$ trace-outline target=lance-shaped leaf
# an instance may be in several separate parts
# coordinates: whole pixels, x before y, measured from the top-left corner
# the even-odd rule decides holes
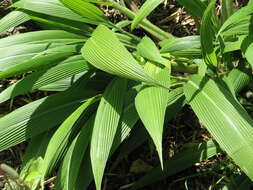
[[[253,1],[249,1],[248,5],[235,12],[235,13],[231,15],[221,27],[219,30],[218,34],[221,34],[226,37],[233,35],[240,34],[249,34],[249,33],[252,29],[251,25],[252,25],[253,4]]]
[[[155,82],[152,77],[146,74],[144,70],[127,50],[121,43],[114,33],[106,27],[100,24],[93,33],[91,38],[87,41],[82,49],[82,54],[86,60],[94,66],[106,72],[135,80],[144,81],[144,82],[153,83]]]
[[[173,39],[167,39],[160,42],[159,44],[161,47],[160,53],[170,53],[171,55],[178,56],[193,58],[202,58],[200,36],[188,36],[186,37],[177,38]]]
[[[253,180],[253,170],[252,166],[253,160],[253,143],[252,139],[253,131],[252,125],[253,121],[245,110],[237,101],[233,96],[227,89],[211,80],[200,76],[196,75],[191,77],[188,83],[184,87],[185,95],[195,113],[214,138],[219,144],[228,154],[241,169]]]
[[[160,161],[163,168],[162,147],[163,128],[164,122],[166,109],[168,102],[169,93],[166,89],[159,87],[152,86],[150,87],[144,87],[137,95],[135,101],[136,108],[139,115],[145,127],[149,133],[153,140],[159,155]],[[170,81],[170,69],[166,67],[162,68],[152,63],[148,62],[145,67],[148,73],[149,73],[158,81],[164,86],[169,87]]]
[[[39,69],[43,69],[54,65],[75,54],[77,54],[78,50],[78,45],[66,45],[68,46],[57,47],[41,53],[41,55],[38,55],[32,59],[28,60],[16,65],[9,67],[0,73],[0,79],[3,79],[8,77],[15,76],[25,73],[29,71],[34,71]]]
[[[71,138],[74,139],[73,136],[75,132],[74,132],[79,126],[80,125],[75,125],[77,121],[81,116],[84,111],[91,105],[97,101],[98,101],[98,97],[94,97],[87,100],[77,109],[63,122],[52,137],[48,145],[44,160],[44,175],[47,176],[52,170],[63,156],[69,143],[70,140],[71,142]]]
[[[19,81],[9,87],[0,93],[0,103],[1,103],[14,97],[19,95],[24,94],[30,91],[38,89],[44,86],[48,85],[57,81],[71,77],[76,74],[89,70],[89,66],[82,57],[83,56],[74,56],[66,60],[62,63],[54,67],[48,69],[44,69],[40,71],[31,74]]]
[[[15,50],[19,52],[19,48],[20,49],[25,47],[21,47],[25,44],[36,44],[49,43],[48,45],[53,44],[51,43],[63,44],[67,44],[77,42],[84,42],[86,39],[86,37],[79,35],[78,35],[61,30],[45,30],[41,31],[31,32],[19,34],[0,39],[0,47],[2,51],[3,49],[1,48],[8,48],[15,45],[22,45],[19,47],[17,46]],[[24,46],[27,47],[28,49],[28,46]],[[3,56],[2,54],[1,57]]]
[[[37,13],[46,14],[46,15],[60,18],[67,19],[71,19],[69,20],[80,22],[93,24],[97,24],[97,22],[94,22],[94,19],[86,18],[83,17],[77,14],[65,6],[58,0],[39,0],[35,1],[31,0],[20,0],[13,4],[12,7],[21,8],[19,9],[31,11]]]
[[[96,92],[90,89],[87,89],[85,85],[83,85],[84,81],[81,79],[76,82],[81,84],[75,85],[70,89],[64,92],[54,95],[35,101],[20,108],[12,112],[5,116],[0,118],[0,133],[1,137],[0,142],[0,151],[4,150],[8,148],[24,141],[41,133],[51,129],[62,122],[80,105],[83,100],[96,95]]]
[[[131,30],[132,30],[145,18],[160,4],[164,1],[162,0],[146,0],[144,4],[142,5],[140,9],[135,16],[133,21],[131,25]]]
[[[90,152],[91,158],[92,168],[96,184],[97,190],[100,190],[104,171],[106,164],[107,160],[109,156],[115,135],[117,131],[124,102],[124,98],[126,89],[127,82],[126,79],[116,78],[109,84],[104,93],[99,105],[95,119],[94,126],[92,134],[91,143],[91,148]]]
[[[213,44],[215,32],[214,22],[214,16],[213,11],[214,13],[214,8],[216,1],[217,0],[212,0],[211,2],[206,9],[204,13],[203,18],[201,24],[200,32],[201,42],[202,51],[205,62],[210,68],[215,69],[213,68],[217,66],[217,59]]]
[[[58,179],[56,185],[56,189],[66,190],[70,190],[75,189],[75,185],[77,181],[78,175],[83,158],[85,152],[90,142],[90,137],[92,130],[94,122],[94,115],[92,115],[85,124],[82,128],[79,133],[73,141],[70,146],[65,156],[61,166],[61,170],[60,170]],[[83,172],[85,172],[86,168],[85,169]]]
[[[30,20],[29,16],[26,14],[20,11],[13,11],[11,12],[2,18],[1,17],[0,24],[0,33],[3,33],[10,29],[10,28],[15,27],[29,20]]]
[[[107,20],[104,14],[99,8],[92,4],[84,1],[82,0],[60,0],[62,4],[69,8],[76,13],[83,17],[88,18],[92,20],[94,20],[98,22],[107,22]]]

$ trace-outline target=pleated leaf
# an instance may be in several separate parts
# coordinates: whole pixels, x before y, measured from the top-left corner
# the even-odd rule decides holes
[[[49,49],[57,47],[57,45],[49,45],[48,43],[45,43],[41,44],[30,44],[18,45],[8,46],[5,48],[1,48],[0,63],[0,71],[3,71],[10,67],[21,63],[25,61],[27,61],[40,54],[44,51]]]
[[[27,14],[24,13],[19,11],[13,11],[11,12],[2,18],[1,17],[0,24],[0,33],[3,33],[7,31],[11,28],[15,27],[29,20],[30,20],[30,19]]]
[[[51,173],[54,167],[58,164],[60,159],[61,159],[67,148],[71,139],[71,135],[73,135],[73,132],[78,125],[75,125],[75,124],[85,110],[91,105],[97,101],[98,101],[98,97],[94,97],[87,100],[77,109],[62,123],[52,137],[48,145],[44,160],[44,175],[46,176]]]
[[[163,127],[164,123],[166,108],[168,103],[169,91],[163,88],[159,87],[152,86],[144,88],[137,94],[135,101],[135,105],[138,113],[145,127],[149,133],[152,138],[157,150],[160,159],[161,165],[163,168],[162,147]],[[161,68],[152,63],[146,62],[145,68],[152,76],[164,86],[169,87],[170,83],[170,69],[166,67],[167,68]]]
[[[220,152],[220,150],[215,143],[211,140],[210,141],[202,143],[199,144],[187,149],[180,152],[174,156],[170,159],[165,161],[164,164],[164,170],[161,170],[160,166],[153,169],[148,173],[135,182],[133,188],[131,188],[131,190],[135,190],[140,189],[146,186],[162,180],[168,177],[176,174],[192,166],[196,163],[198,163],[214,156],[218,153]]]
[[[139,126],[137,126],[132,129],[131,136],[124,141],[120,147],[120,152],[117,156],[117,158],[114,162],[111,168],[113,170],[119,163],[121,161],[130,153],[149,139],[149,136],[145,129]],[[183,89],[178,90],[177,88],[169,93],[168,101],[168,105],[166,113],[166,120],[168,121],[171,119],[180,111],[184,104],[182,104],[182,103]],[[133,118],[132,114],[131,118]],[[137,113],[136,114],[138,117]],[[129,119],[130,120],[130,116]]]
[[[59,17],[60,18],[67,19],[79,22],[94,24],[97,24],[97,22],[89,18],[85,18],[77,14],[65,6],[58,0],[35,0],[37,1],[29,0],[20,0],[12,5],[12,7],[14,7],[26,10],[32,11],[38,13],[45,14],[51,16]]]
[[[228,36],[238,34],[249,34],[250,30],[251,32],[252,26],[251,28],[253,9],[253,1],[249,1],[248,5],[240,9],[230,16],[226,21],[221,27],[219,30],[218,34],[222,34],[224,36]]]
[[[60,0],[62,4],[63,4],[79,15],[86,18],[100,22],[105,23],[107,22],[107,20],[104,14],[99,8],[92,4],[88,2],[86,2],[82,0]]]
[[[37,56],[32,59],[28,60],[16,65],[9,67],[0,73],[0,79],[3,79],[8,77],[15,76],[25,73],[29,71],[33,71],[47,68],[48,67],[55,65],[60,62],[69,57],[75,54],[77,54],[78,50],[78,46],[74,45],[67,45],[69,46],[65,46],[58,48],[54,48],[48,51],[46,51]]]
[[[73,56],[73,58],[68,59],[61,63],[53,67],[36,72],[33,73],[15,83],[0,93],[0,103],[1,103],[19,95],[24,94],[30,91],[32,91],[61,80],[71,77],[76,74],[86,71],[87,72],[90,68],[88,64],[84,60],[81,56]]]
[[[217,0],[212,0],[209,4],[204,13],[203,18],[201,24],[200,32],[201,42],[202,52],[206,65],[213,69],[217,66],[217,59],[213,44],[215,32],[214,31],[214,26],[213,24],[214,16],[213,14],[216,1]]]
[[[77,180],[82,161],[87,148],[90,142],[90,137],[92,130],[92,129],[94,122],[94,116],[92,116],[85,124],[82,128],[77,136],[73,141],[68,149],[68,150],[66,154],[62,163],[60,171],[59,176],[57,179],[56,185],[56,189],[63,190],[71,190],[75,189],[75,187]]]
[[[121,43],[114,33],[105,26],[99,25],[93,33],[91,38],[86,42],[82,49],[82,54],[87,61],[94,66],[106,72],[135,80],[143,81],[150,83],[155,83],[154,79],[150,75],[146,74],[144,70],[127,50]]]
[[[91,158],[92,168],[95,180],[97,190],[101,189],[102,180],[107,160],[109,156],[115,135],[117,131],[121,114],[122,114],[125,94],[127,82],[126,79],[116,78],[109,84],[104,93],[99,105],[95,119],[94,126],[92,134],[91,143],[91,148],[90,152]]]
[[[88,81],[90,74],[86,72],[83,73],[79,73],[81,74],[74,75],[68,78],[61,80],[55,82],[44,86],[39,88],[39,90],[44,91],[52,91],[56,92],[60,91],[58,92],[64,91],[71,87],[79,78],[87,74],[88,74],[87,79]]]
[[[228,76],[223,79],[226,83],[228,87],[234,96],[236,97],[236,96],[244,87],[250,83],[251,79],[251,77],[250,70],[244,69],[242,70],[238,69],[234,69],[229,72]]]
[[[132,30],[145,18],[159,5],[164,1],[162,0],[146,0],[144,4],[142,5],[140,9],[135,16],[133,21],[131,25],[131,30]]]
[[[12,112],[5,116],[0,118],[0,133],[1,137],[0,142],[0,151],[4,150],[48,130],[51,129],[65,120],[80,104],[84,100],[97,94],[90,89],[85,88],[84,81],[80,79],[77,83],[82,83],[77,86],[75,85],[67,91],[38,100],[28,104]]]
[[[252,125],[253,121],[248,114],[244,109],[227,89],[220,85],[215,83],[213,80],[208,80],[207,78],[196,75],[191,77],[188,83],[184,87],[185,95],[195,113],[204,125],[214,138],[233,160],[252,180],[253,178],[253,170],[252,166],[253,160],[252,153],[253,155],[252,140],[253,130]]]
[[[139,117],[136,111],[135,107],[133,103],[130,104],[125,107],[121,117],[117,131],[111,149],[109,157],[111,157],[113,154],[117,149],[122,142],[128,137],[130,132],[135,125],[136,123],[139,119]],[[76,189],[84,188],[84,189],[88,187],[88,186],[92,181],[93,177],[92,172],[91,162],[89,159],[89,155],[86,154],[80,171]],[[128,97],[127,95],[126,98]]]
[[[79,42],[84,42],[87,38],[83,36],[71,33],[61,30],[44,30],[42,31],[37,31],[14,35],[4,38],[0,39],[0,50],[5,50],[1,48],[8,48],[11,46],[18,45],[22,45],[20,46],[16,46],[16,51],[20,51],[20,49],[24,48],[23,45],[29,43],[29,44],[50,43],[49,45],[53,43],[61,44],[61,43],[65,44]]]
[[[161,45],[161,49],[160,52],[163,53],[170,53],[171,55],[184,57],[195,58],[201,58],[202,56],[201,47],[200,36],[187,36],[189,37],[185,37],[172,39],[163,40],[163,41],[159,43]]]

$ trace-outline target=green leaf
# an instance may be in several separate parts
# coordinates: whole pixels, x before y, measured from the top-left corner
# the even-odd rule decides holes
[[[84,111],[87,110],[88,107],[100,99],[98,97],[94,97],[87,100],[77,109],[61,124],[55,133],[52,137],[48,145],[44,160],[44,175],[46,176],[52,172],[53,168],[57,165],[59,161],[62,157],[71,139],[73,134],[77,127],[80,127],[77,125],[75,125],[77,121],[81,116]]]
[[[141,41],[138,45],[137,47],[137,51],[141,56],[150,60],[151,61],[156,62],[162,64],[163,64],[164,61],[160,53],[155,44],[149,37],[145,36],[146,37],[143,37]]]
[[[212,0],[209,4],[205,11],[202,19],[200,31],[201,43],[202,51],[205,62],[211,69],[215,69],[213,68],[217,67],[217,59],[213,44],[215,32],[214,22],[214,18],[215,19],[213,14],[216,1],[217,0]]]
[[[76,45],[70,45],[66,46],[50,49],[47,51],[41,53],[41,55],[38,55],[32,59],[10,67],[0,73],[0,79],[9,78],[7,77],[16,76],[25,73],[29,71],[33,71],[46,68],[50,66],[51,66],[55,65],[68,57],[73,56],[71,55],[77,54],[78,50],[78,46]]]
[[[111,31],[106,27],[100,24],[93,33],[91,38],[87,41],[82,49],[82,54],[87,61],[94,66],[106,72],[135,80],[143,81],[149,83],[156,83],[152,77],[145,73],[144,69],[141,67],[133,57],[120,42],[112,31]]]
[[[109,156],[118,127],[120,118],[122,111],[127,82],[126,79],[116,78],[109,84],[104,93],[99,105],[95,119],[94,126],[92,134],[91,143],[91,148],[90,152],[91,158],[92,168],[95,180],[97,190],[100,190],[101,188],[103,173],[105,169],[106,163]]]
[[[81,16],[95,21],[103,23],[107,23],[108,22],[104,14],[99,8],[92,4],[84,1],[82,0],[60,0],[65,6],[69,8],[76,13]]]
[[[94,122],[94,118],[95,114],[88,119],[88,120],[82,128],[79,133],[73,141],[70,146],[66,154],[62,163],[60,171],[59,176],[57,179],[56,185],[56,189],[67,190],[71,190],[75,189],[76,181],[77,183],[78,174],[80,169],[84,154],[88,146],[90,141],[90,137],[92,130],[92,129]]]
[[[160,87],[156,87],[150,86],[152,87],[144,87],[137,95],[135,101],[136,108],[139,115],[145,127],[149,133],[152,138],[157,150],[160,159],[161,165],[163,168],[162,148],[162,144],[163,130],[164,120],[166,109],[168,102],[168,96],[169,92],[165,89]],[[170,82],[170,68],[161,68],[152,63],[148,62],[145,67],[148,73],[149,73],[158,81],[164,86],[169,88]]]
[[[195,113],[214,138],[233,160],[251,179],[253,179],[252,156],[253,152],[252,145],[252,139],[253,131],[252,124],[253,122],[249,115],[233,96],[233,95],[222,86],[216,83],[212,80],[195,75],[190,78],[189,82],[185,85],[184,89],[185,95]]]
[[[221,18],[223,24],[232,14],[233,14],[234,10],[233,0],[221,0]]]
[[[252,65],[250,66],[253,66],[253,52],[252,54],[253,50],[253,35],[251,34],[245,38],[244,39],[242,42],[241,47],[241,49],[248,62]]]
[[[11,12],[2,18],[1,17],[0,24],[0,33],[4,33],[5,32],[11,28],[15,27],[31,19],[27,16],[28,15],[24,13],[19,11],[13,11]]]
[[[249,34],[252,28],[251,26],[252,24],[253,5],[253,2],[251,1],[250,1],[247,6],[244,7],[237,11],[231,16],[227,19],[225,23],[223,24],[219,30],[218,34],[222,34],[222,35],[227,37],[232,35],[241,34]]]
[[[163,40],[163,41],[159,43],[161,45],[161,49],[160,52],[163,53],[170,53],[171,55],[184,57],[195,58],[201,58],[202,56],[201,47],[200,36],[187,36],[189,37],[185,37],[172,39]]]
[[[197,163],[212,157],[221,151],[217,147],[217,146],[211,139],[210,141],[202,143],[199,144],[185,150],[176,154],[176,155],[169,159],[164,162],[164,171],[163,169],[162,171],[160,167],[155,168],[148,173],[144,176],[135,182],[133,188],[131,188],[131,190],[135,190],[140,189],[155,182],[162,180],[186,169]]]
[[[95,20],[90,18],[89,17],[85,18],[75,13],[71,10],[62,4],[60,1],[56,0],[35,0],[37,1],[29,0],[20,0],[12,5],[12,7],[14,7],[39,13],[57,17],[71,20],[79,22],[94,24],[98,24],[99,23]],[[75,4],[77,3],[75,2],[74,2]]]
[[[16,46],[16,51],[23,48],[22,47],[23,45],[28,43],[30,44],[49,43],[48,45],[52,44],[50,43],[65,44],[79,42],[85,42],[87,38],[83,36],[71,33],[61,30],[45,30],[41,31],[29,32],[27,33],[19,34],[0,39],[0,51],[5,50],[1,48],[8,48],[11,46],[18,45],[22,45],[20,46]]]
[[[76,74],[86,71],[87,72],[90,68],[90,67],[81,56],[73,56],[59,64],[55,66],[48,69],[45,69],[31,74],[12,85],[0,93],[0,103],[1,103],[14,97],[19,95],[24,94],[30,91],[38,89],[42,87],[60,80],[65,79],[71,77]]]
[[[179,4],[180,4],[185,7],[188,12],[194,17],[197,18],[202,17],[206,8],[206,5],[200,0],[177,0]]]
[[[233,70],[229,72],[228,76],[223,79],[226,83],[229,89],[235,97],[246,85],[250,83],[251,79],[251,75],[250,70],[245,69],[239,70],[241,69],[233,69]]]
[[[41,54],[41,52],[48,50],[48,49],[57,47],[57,45],[49,45],[48,43],[44,43],[42,44],[30,44],[18,45],[8,46],[4,48],[1,48],[0,63],[0,71],[3,71],[10,67],[21,63],[25,61],[29,60],[34,57],[40,54]]]
[[[5,116],[0,118],[0,133],[1,137],[0,142],[0,151],[4,150],[48,130],[51,129],[62,122],[79,106],[81,102],[89,97],[96,95],[94,91],[86,88],[85,83],[81,78],[72,88],[67,91],[38,100],[28,104],[12,112]]]
[[[160,4],[164,1],[162,0],[146,0],[144,4],[142,5],[140,9],[135,16],[133,21],[131,25],[131,30],[132,30],[146,17]]]
[[[90,74],[90,73],[84,72],[85,73],[80,73],[76,75],[71,76],[71,77],[61,80],[55,82],[44,86],[39,88],[39,90],[44,91],[52,91],[56,92],[60,91],[58,92],[64,91],[71,87],[72,85],[73,84],[81,77],[87,74],[88,74],[87,77],[87,81],[90,77],[89,78]]]

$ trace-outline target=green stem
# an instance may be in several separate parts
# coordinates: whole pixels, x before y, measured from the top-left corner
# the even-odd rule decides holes
[[[153,24],[149,21],[145,19],[140,24],[141,27],[148,32],[157,38],[161,40],[168,39],[168,38],[172,38],[175,37],[171,34],[164,31],[158,27]],[[109,0],[107,1],[111,2],[112,7],[113,7],[118,10],[122,13],[124,14],[131,19],[135,19],[134,18],[136,14],[127,8],[122,6],[114,1],[115,0]]]
[[[198,67],[196,65],[192,65],[188,66],[184,64],[176,62],[171,62],[172,71],[175,72],[180,72],[185,73],[196,74],[198,71]]]

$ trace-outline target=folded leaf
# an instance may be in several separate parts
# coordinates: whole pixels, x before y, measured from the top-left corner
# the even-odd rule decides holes
[[[74,133],[78,133],[74,130],[79,127],[79,124],[75,125],[77,121],[81,116],[84,111],[91,105],[100,99],[98,97],[94,97],[87,100],[78,108],[61,124],[52,137],[48,145],[44,160],[44,169],[43,173],[45,177],[46,176],[51,173],[54,167],[56,166],[63,156],[69,144],[69,143],[73,138]]]
[[[116,78],[109,84],[104,93],[99,105],[95,119],[94,126],[91,139],[91,148],[90,152],[91,158],[92,168],[95,180],[97,190],[100,190],[101,188],[102,179],[106,164],[107,160],[109,156],[115,135],[117,131],[124,102],[124,98],[126,89],[127,82],[126,79]]]
[[[59,175],[57,179],[58,179],[56,183],[56,189],[67,190],[71,190],[75,189],[75,187],[77,180],[82,161],[85,153],[90,141],[90,137],[92,130],[94,122],[94,115],[89,118],[89,119],[82,128],[79,133],[73,141],[70,146],[66,154],[62,163]]]
[[[139,115],[145,127],[149,133],[153,140],[159,155],[160,161],[163,168],[162,147],[163,128],[164,122],[166,109],[168,102],[169,92],[165,89],[160,87],[156,87],[150,86],[152,87],[144,87],[137,95],[135,101],[136,108]],[[170,69],[166,67],[162,69],[154,64],[147,62],[145,66],[145,70],[149,73],[158,81],[164,86],[169,87],[170,81]]]

